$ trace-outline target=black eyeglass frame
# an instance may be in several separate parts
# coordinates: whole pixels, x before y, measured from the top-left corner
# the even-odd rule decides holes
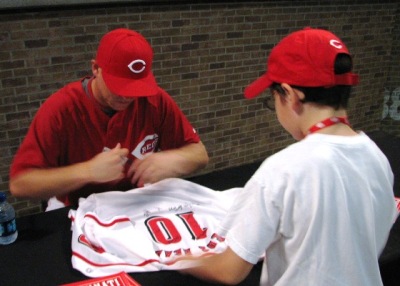
[[[275,97],[274,92],[278,93],[279,97],[281,95],[285,95],[285,92],[279,83],[273,83],[270,87],[270,93],[265,99],[263,103],[263,106],[268,109],[272,111],[275,111]]]
[[[275,101],[274,92],[275,91],[271,90],[270,94],[268,94],[266,98],[263,101],[263,107],[271,111],[275,111]]]

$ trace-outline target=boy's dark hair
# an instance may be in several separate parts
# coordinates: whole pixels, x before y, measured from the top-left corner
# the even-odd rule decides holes
[[[297,89],[304,93],[305,97],[302,101],[303,103],[308,102],[312,102],[317,104],[330,106],[337,110],[341,108],[347,108],[351,92],[351,86],[343,85],[339,85],[331,87],[313,87],[291,86]],[[347,54],[338,54],[335,61],[334,68],[335,74],[343,74],[352,71],[352,61],[351,57]],[[285,93],[281,87],[281,83],[274,83],[270,86],[272,90],[276,90],[279,94],[284,95]]]

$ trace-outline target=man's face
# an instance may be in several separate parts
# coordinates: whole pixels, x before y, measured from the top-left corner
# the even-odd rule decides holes
[[[95,80],[93,88],[93,94],[96,99],[103,107],[117,111],[125,110],[135,99],[134,97],[125,97],[114,94],[108,89],[106,85],[102,76],[102,71],[101,67],[96,67],[93,71],[96,80]]]
[[[112,93],[107,89],[107,91],[102,92],[103,96],[103,99],[107,106],[112,109],[116,111],[120,111],[125,109],[134,101],[134,97],[124,97],[116,95]]]

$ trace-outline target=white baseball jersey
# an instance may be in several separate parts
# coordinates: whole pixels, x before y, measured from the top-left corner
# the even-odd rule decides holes
[[[187,254],[198,256],[222,252],[227,246],[224,237],[218,234],[218,226],[226,214],[240,188],[235,188],[219,192],[182,179],[171,178],[143,188],[134,189],[124,192],[116,191],[94,194],[85,199],[80,199],[78,210],[70,210],[69,215],[72,222],[72,266],[88,277],[97,277],[114,274],[122,271],[127,272],[137,272],[180,269],[185,267],[184,262],[173,263],[178,257]]]

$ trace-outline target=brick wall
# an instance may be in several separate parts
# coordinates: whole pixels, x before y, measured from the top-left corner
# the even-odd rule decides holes
[[[0,190],[8,192],[8,171],[12,158],[25,134],[30,123],[41,103],[53,92],[67,83],[82,77],[90,72],[90,60],[94,55],[99,40],[104,33],[118,27],[127,27],[142,33],[151,43],[155,52],[154,73],[160,85],[169,92],[199,132],[212,160],[203,173],[260,160],[279,150],[293,141],[277,122],[275,114],[263,108],[261,99],[247,101],[243,99],[243,88],[264,71],[267,55],[276,42],[289,33],[305,26],[324,28],[331,30],[344,40],[354,56],[355,70],[361,74],[361,84],[354,89],[354,97],[350,107],[350,119],[355,128],[367,131],[378,130],[381,126],[385,87],[400,87],[400,80],[398,71],[399,53],[399,4],[394,1],[350,1],[318,1],[237,1],[230,3],[216,1],[206,4],[186,4],[134,4],[15,10],[0,10]],[[41,211],[39,202],[10,198],[20,216]],[[387,129],[398,134],[399,127],[389,120]]]
[[[400,137],[400,70],[399,66],[400,60],[400,14],[398,9],[397,11],[392,33],[393,39],[392,49],[390,53],[391,54],[391,58],[389,68],[388,80],[384,88],[383,95],[384,93],[384,106],[382,114],[381,129],[385,131],[396,135]]]

